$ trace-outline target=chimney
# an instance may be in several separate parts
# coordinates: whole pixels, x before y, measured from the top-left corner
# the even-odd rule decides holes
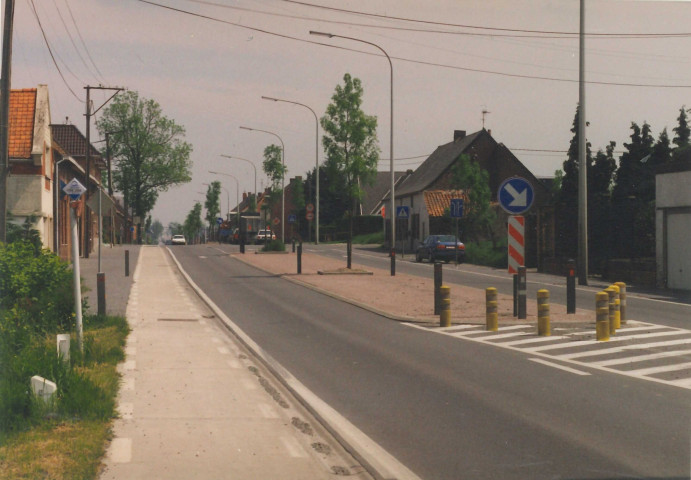
[[[243,192],[243,197],[242,195],[243,202],[247,200],[247,192]]]
[[[464,130],[454,130],[454,142],[455,142],[462,139],[466,136],[466,131]]]

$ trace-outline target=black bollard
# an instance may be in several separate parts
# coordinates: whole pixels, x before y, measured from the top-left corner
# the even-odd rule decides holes
[[[391,249],[390,254],[390,258],[391,264],[390,266],[391,276],[395,276],[396,270],[395,259],[396,261],[395,254],[395,249]]]
[[[297,248],[297,273],[301,275],[302,269],[302,264],[301,266],[302,258],[302,243],[300,243]]]
[[[442,263],[439,262],[435,262],[434,267],[434,315],[441,315],[441,289],[443,281],[443,276]]]
[[[527,290],[526,267],[522,266],[518,268],[518,319],[527,319],[527,307],[526,302]]]
[[[569,260],[567,267],[567,314],[576,314],[576,288],[575,267],[575,263],[573,260]]]
[[[516,317],[518,316],[518,275],[514,273],[513,278],[513,316]]]
[[[125,276],[128,277],[129,275],[129,250],[125,250]]]
[[[97,295],[98,311],[98,315],[106,315],[106,292],[105,277],[105,273],[97,273]]]

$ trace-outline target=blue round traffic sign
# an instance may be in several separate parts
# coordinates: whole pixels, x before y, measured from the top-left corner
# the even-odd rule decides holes
[[[534,199],[534,191],[532,186],[528,181],[521,177],[513,177],[504,181],[499,188],[497,197],[501,207],[508,213],[514,215],[519,215],[528,211],[532,206]]]

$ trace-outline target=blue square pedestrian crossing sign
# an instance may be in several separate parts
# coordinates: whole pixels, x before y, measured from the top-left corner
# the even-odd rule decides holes
[[[396,209],[396,217],[400,219],[408,219],[410,216],[410,212],[409,214],[410,208],[407,206],[397,206]]]

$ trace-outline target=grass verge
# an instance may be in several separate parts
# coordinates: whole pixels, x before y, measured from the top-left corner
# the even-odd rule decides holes
[[[111,422],[115,415],[115,401],[118,389],[119,377],[116,365],[124,359],[124,345],[129,329],[123,317],[92,317],[84,333],[84,354],[81,359],[78,350],[72,350],[72,362],[76,375],[66,385],[62,402],[69,407],[53,412],[48,411],[36,422],[25,428],[8,432],[0,432],[0,479],[95,479],[110,436]],[[54,348],[54,337],[46,340]],[[71,344],[77,344],[74,337]]]

